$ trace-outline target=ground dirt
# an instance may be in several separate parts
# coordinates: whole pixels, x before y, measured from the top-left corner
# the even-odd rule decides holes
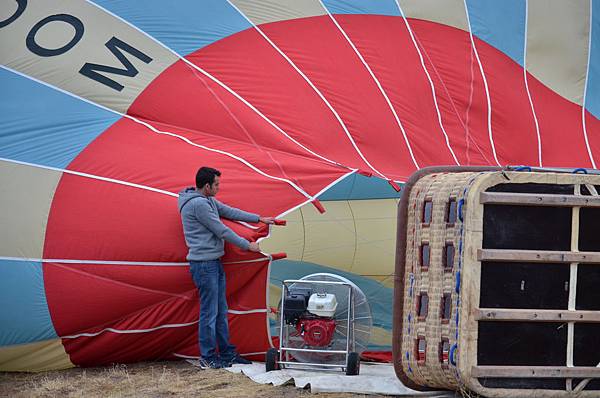
[[[66,370],[35,373],[12,373],[0,372],[0,397],[30,398],[43,397],[101,397],[105,398],[128,397],[201,397],[206,398],[255,397],[267,398],[284,397],[288,398],[305,397],[337,398],[366,397],[367,395],[343,393],[311,394],[309,390],[298,389],[292,385],[278,386],[257,384],[242,374],[236,374],[223,370],[202,370],[184,361],[170,361],[166,362],[151,362],[123,365],[114,365],[110,367],[76,368]]]

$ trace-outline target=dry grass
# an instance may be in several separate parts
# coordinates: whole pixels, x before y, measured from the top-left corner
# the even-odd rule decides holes
[[[0,397],[30,398],[41,397],[101,397],[105,398],[149,396],[154,397],[204,397],[209,398],[254,397],[268,398],[283,397],[322,397],[331,398],[364,397],[364,395],[350,394],[312,394],[308,391],[289,386],[276,386],[256,384],[244,375],[231,373],[225,370],[200,370],[183,361],[173,361],[171,362],[154,362],[94,368],[77,368],[60,371],[45,372],[32,374],[28,373],[0,373]]]

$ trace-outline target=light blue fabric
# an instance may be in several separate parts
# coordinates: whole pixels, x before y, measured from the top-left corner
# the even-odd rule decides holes
[[[117,114],[103,109],[5,69],[0,68],[0,83],[1,91],[0,108],[2,112],[0,119],[0,157],[60,168],[64,168],[92,141],[121,117]]]
[[[250,23],[234,8],[225,0],[180,0],[176,1],[156,0],[146,0],[142,3],[135,2],[128,0],[93,0],[97,4],[132,24],[179,54],[184,56],[226,37],[253,27]]]
[[[37,262],[16,261],[8,260],[0,260],[0,279],[2,283],[2,289],[0,289],[0,346],[21,344],[58,338],[52,323],[45,294],[42,264]]]
[[[585,106],[588,111],[597,118],[600,118],[600,2],[595,0],[592,4],[592,16],[591,39],[590,55],[588,76]]]
[[[319,200],[324,201],[347,200],[378,199],[399,198],[402,192],[396,192],[388,182],[382,179],[375,177],[368,177],[358,174],[353,174],[336,184],[319,196]]]
[[[471,27],[473,34],[506,54],[523,67],[524,53],[526,4],[524,0],[467,0],[467,5]]]
[[[380,0],[376,1],[354,0],[324,0],[323,2],[331,14],[369,14],[393,16],[401,16],[398,6],[394,0]]]

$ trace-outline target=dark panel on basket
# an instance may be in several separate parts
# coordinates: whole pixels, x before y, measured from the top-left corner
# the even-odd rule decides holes
[[[588,196],[593,194],[589,190],[586,185],[581,185],[581,194],[583,195],[587,195]],[[596,192],[600,192],[600,185],[594,185]]]
[[[480,298],[480,308],[512,308],[535,309],[568,309],[568,298],[569,266],[562,264],[541,264],[502,262],[482,262]]]
[[[573,359],[575,366],[590,366],[594,367],[600,364],[600,350],[598,349],[600,346],[600,324],[588,323],[576,323],[574,327],[574,336]]]
[[[574,195],[574,185],[563,185],[549,184],[529,183],[519,184],[511,183],[505,184],[498,184],[486,190],[488,192],[496,192],[519,193],[551,194]]]
[[[599,231],[600,221],[600,208],[581,208],[580,211],[579,234],[579,251],[600,251],[600,235]]]
[[[566,366],[566,353],[567,327],[565,323],[517,322],[480,321],[478,325],[477,360],[477,365],[503,365],[526,366]]]
[[[600,265],[596,264],[578,264],[577,281],[576,304],[576,310],[600,310]]]
[[[575,366],[597,366],[600,362],[600,353],[597,349],[600,345],[600,324],[596,324],[576,323],[574,330],[574,341],[573,358]],[[600,379],[591,379],[583,390],[600,390]],[[577,386],[584,379],[573,379],[573,387]],[[578,272],[580,272],[581,266]]]
[[[565,379],[535,378],[478,378],[478,380],[482,386],[489,388],[499,388],[522,389],[534,389],[557,390],[565,390],[566,386]]]
[[[483,236],[483,248],[498,249],[551,250],[570,250],[571,236],[571,208],[563,207],[543,207],[529,206],[495,205],[484,205]]]
[[[591,379],[583,389],[584,390],[592,391],[595,390],[600,390],[600,379]],[[577,386],[578,384],[584,380],[585,379],[573,379],[572,383],[573,387]]]

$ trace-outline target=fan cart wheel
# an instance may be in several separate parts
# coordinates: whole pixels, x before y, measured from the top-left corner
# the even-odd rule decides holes
[[[275,370],[279,370],[279,363],[278,365],[279,354],[278,350],[274,348],[271,348],[267,351],[266,356],[266,371],[269,372]]]
[[[352,376],[353,375],[359,375],[360,369],[360,357],[358,353],[356,352],[351,352],[348,356],[348,361],[346,369],[346,375]]]

